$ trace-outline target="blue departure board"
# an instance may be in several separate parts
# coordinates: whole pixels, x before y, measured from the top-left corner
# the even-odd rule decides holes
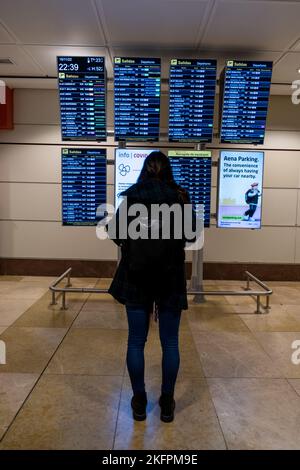
[[[238,143],[263,144],[264,140],[268,107],[272,73],[272,62],[236,61],[227,61],[223,76],[224,81],[221,93],[223,95],[221,117],[221,143]]]
[[[212,142],[214,110],[216,83],[216,70],[217,64],[216,60],[184,59],[171,59],[170,67],[169,82],[169,141],[174,142]]]
[[[99,220],[96,215],[97,209],[99,205],[106,202],[106,149],[62,148],[62,219],[63,225],[79,226],[96,225]]]
[[[198,151],[176,150],[170,150],[168,153],[175,181],[182,187],[188,191],[193,205],[200,204],[204,205],[204,227],[210,227],[211,189],[212,157],[210,151]]]
[[[144,141],[158,141],[159,137],[160,113],[160,80],[161,60],[149,58],[126,58],[114,57],[114,111],[115,133],[115,140]]]
[[[102,141],[106,141],[106,82],[105,57],[73,57],[61,56],[57,58],[61,121],[62,140],[79,140]]]

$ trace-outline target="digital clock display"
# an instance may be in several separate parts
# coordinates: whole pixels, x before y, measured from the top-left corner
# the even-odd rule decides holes
[[[61,122],[62,140],[82,140],[101,141],[106,140],[106,84],[105,61],[105,57],[77,57],[59,56],[57,60],[59,90],[61,117]]]

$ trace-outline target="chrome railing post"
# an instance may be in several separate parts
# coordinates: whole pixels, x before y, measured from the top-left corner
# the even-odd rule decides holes
[[[57,304],[56,300],[56,296],[55,291],[52,291],[52,300],[51,305],[56,305]]]
[[[67,275],[67,287],[71,287],[72,286],[71,281],[71,271],[69,271]]]
[[[61,308],[62,310],[66,310],[67,309],[66,304],[66,293],[64,290],[62,293],[62,304]]]
[[[257,295],[257,309],[255,313],[259,314],[261,313],[260,304],[260,297],[261,296]]]

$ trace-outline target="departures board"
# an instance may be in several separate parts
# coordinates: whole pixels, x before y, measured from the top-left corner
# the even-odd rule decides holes
[[[160,113],[160,85],[161,59],[152,58],[134,58],[114,57],[114,109],[115,141],[158,141],[159,137]]]
[[[204,151],[170,150],[168,153],[175,181],[178,184],[189,192],[191,202],[194,207],[198,204],[202,204],[204,207],[204,227],[210,227],[211,188],[212,160],[212,155],[210,151]]]
[[[79,226],[96,225],[100,219],[96,216],[98,205],[106,203],[106,149],[62,148],[62,225]]]
[[[223,94],[221,116],[221,143],[256,144],[263,144],[264,142],[267,115],[270,91],[272,72],[272,62],[248,61],[236,61],[232,60],[227,62],[221,81],[221,96]]]
[[[61,124],[62,140],[71,140],[106,141],[106,82],[105,57],[80,57],[58,56],[57,61],[60,104]]]
[[[217,64],[216,60],[184,59],[171,59],[169,81],[169,142],[211,142],[213,133],[214,106],[215,102],[216,82],[216,72]]]

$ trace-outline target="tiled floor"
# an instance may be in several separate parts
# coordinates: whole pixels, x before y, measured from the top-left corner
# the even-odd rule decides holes
[[[183,313],[180,335],[181,365],[176,390],[176,417],[172,424],[160,422],[157,400],[160,388],[161,356],[157,325],[152,323],[146,347],[146,379],[149,402],[147,421],[133,422],[130,407],[131,389],[125,362],[127,335],[127,323],[123,307],[106,294],[69,294],[67,311],[62,311],[59,304],[51,307],[48,287],[53,278],[2,276],[0,280],[0,339],[5,342],[7,363],[0,366],[0,449],[300,449],[300,365],[292,364],[293,342],[300,341],[300,283],[270,283],[275,292],[271,300],[272,311],[259,315],[255,314],[256,304],[250,297],[209,296],[204,304],[194,305],[191,298],[189,311]],[[235,289],[242,285],[237,281],[205,281],[205,287],[210,290]],[[106,279],[77,279],[72,280],[73,285],[106,288],[110,281]]]

